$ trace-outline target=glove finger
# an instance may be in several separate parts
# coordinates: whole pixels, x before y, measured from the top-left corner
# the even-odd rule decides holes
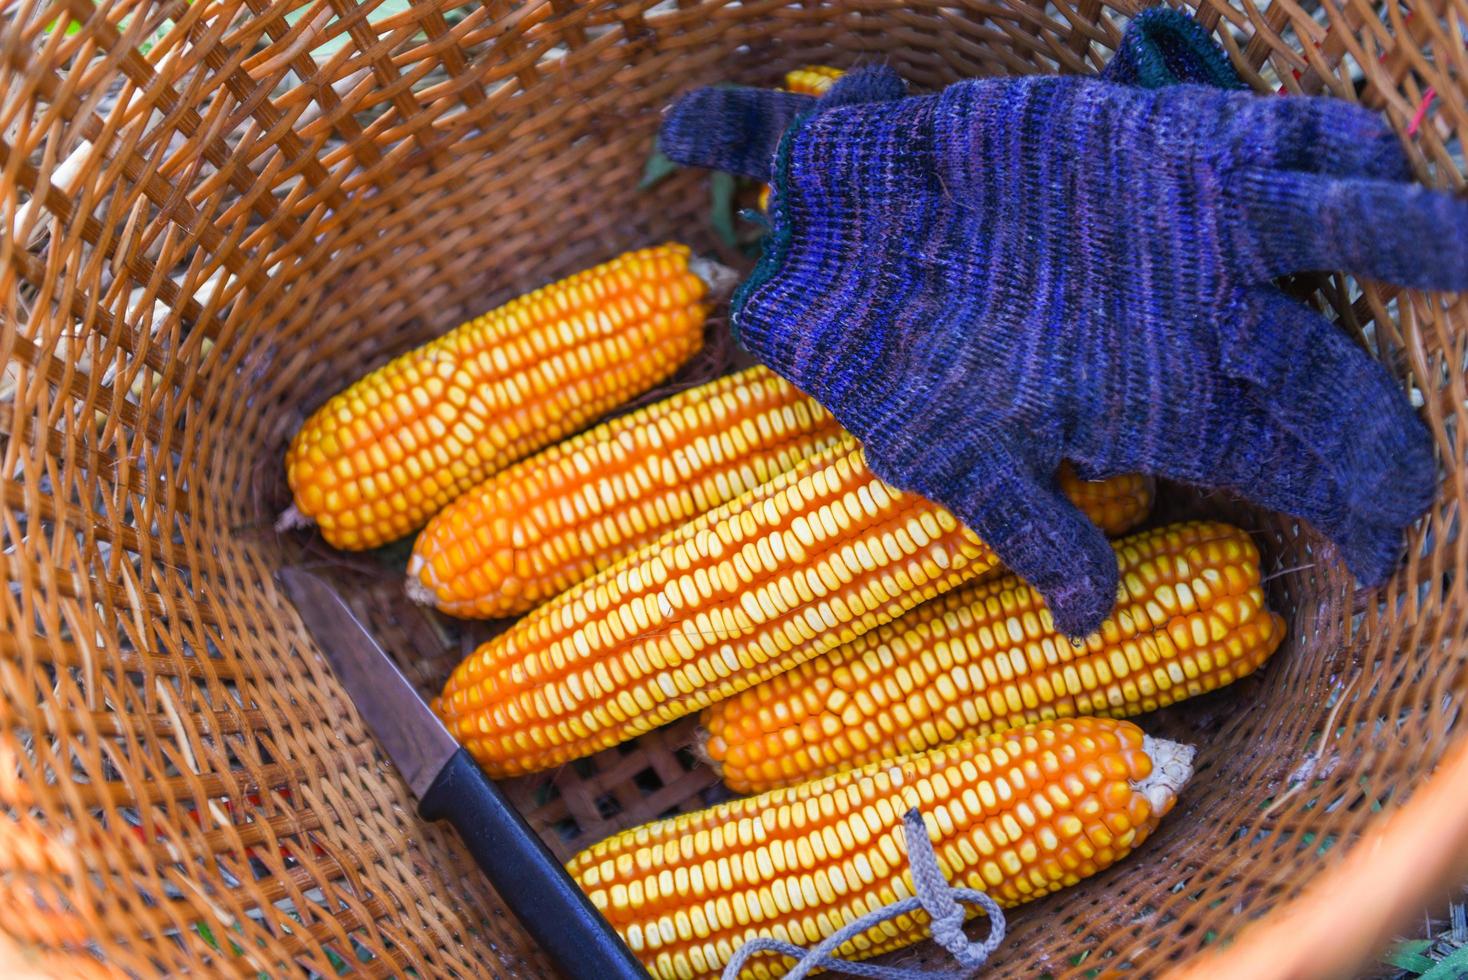
[[[1435,496],[1437,475],[1431,435],[1389,373],[1322,316],[1270,287],[1255,287],[1242,295],[1221,323],[1222,367],[1227,374],[1254,384],[1257,398],[1270,418],[1334,471],[1336,482],[1343,490],[1346,506],[1366,520],[1401,527],[1416,519]]]
[[[1097,630],[1114,607],[1118,583],[1116,558],[1103,533],[1061,491],[1052,473],[1038,478],[1006,452],[984,452],[979,463],[955,486],[937,488],[944,503],[991,547],[1004,564],[1038,590],[1045,599],[1057,630],[1072,637],[1086,636]]]
[[[1404,523],[1389,523],[1353,510],[1339,472],[1310,447],[1277,424],[1256,395],[1253,404],[1240,405],[1234,451],[1224,456],[1216,472],[1216,483],[1260,505],[1307,521],[1336,545],[1351,572],[1366,586],[1378,585],[1391,575],[1401,554]]]
[[[1230,157],[1239,167],[1297,171],[1344,178],[1352,177],[1401,182],[1412,180],[1411,171],[1397,135],[1380,115],[1343,100],[1301,97],[1262,99],[1252,94],[1227,101]]]
[[[1347,567],[1363,587],[1372,588],[1385,584],[1397,569],[1405,549],[1405,527],[1386,524],[1372,524],[1364,522],[1353,522],[1348,527],[1323,531],[1336,544]]]
[[[820,107],[823,111],[829,108],[880,101],[889,101],[904,98],[908,95],[906,83],[896,71],[885,65],[875,65],[850,71],[837,80],[820,100]]]
[[[1302,173],[1253,170],[1235,174],[1253,268],[1248,271],[1262,279],[1295,272],[1339,269],[1358,276],[1418,289],[1458,291],[1468,289],[1468,202],[1451,194],[1416,185],[1373,180],[1337,179]]]
[[[817,101],[814,97],[792,93],[751,88],[714,87],[698,89],[680,98],[668,111],[659,133],[659,147],[666,156],[681,165],[704,167],[762,180],[769,179],[773,157],[781,136],[798,115],[813,108]]]
[[[1243,89],[1244,85],[1222,49],[1196,20],[1185,13],[1164,7],[1154,7],[1140,12],[1127,26],[1113,58],[1100,73],[1101,80],[1144,89],[1154,89],[1176,84],[1201,84],[1224,89]]]

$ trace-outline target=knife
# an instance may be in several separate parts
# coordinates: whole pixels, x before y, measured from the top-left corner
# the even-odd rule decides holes
[[[454,826],[505,904],[565,976],[578,980],[648,980],[648,974],[538,836],[442,724],[339,595],[321,578],[296,568],[280,569],[277,578],[376,740],[419,801],[418,813],[426,820],[446,819]]]

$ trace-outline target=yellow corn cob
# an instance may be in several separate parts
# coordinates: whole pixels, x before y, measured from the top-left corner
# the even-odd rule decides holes
[[[984,891],[1002,906],[1018,905],[1071,885],[1121,859],[1149,837],[1191,774],[1192,747],[1148,737],[1130,722],[1077,717],[972,739],[630,829],[574,855],[567,868],[656,979],[715,977],[737,948],[756,936],[771,936],[804,946],[813,945],[869,911],[915,894],[902,831],[902,816],[913,807],[921,812],[940,867],[951,884]],[[926,935],[927,913],[917,912],[866,932],[838,949],[843,958],[866,958],[914,943]],[[753,960],[743,976],[781,976],[789,962],[767,956]]]
[[[458,498],[432,520],[418,538],[408,569],[409,594],[456,616],[491,617],[521,613],[577,583],[685,521],[746,492],[836,441],[842,431],[828,411],[761,365],[686,391],[597,427],[505,469]]]
[[[945,743],[1044,719],[1081,715],[1127,717],[1216,689],[1256,670],[1277,648],[1285,633],[1281,618],[1264,608],[1258,553],[1247,533],[1225,524],[1198,521],[1161,528],[1115,542],[1122,580],[1117,608],[1101,629],[1078,648],[1056,632],[1038,594],[1012,574],[952,591],[853,641],[704,710],[705,751],[732,790],[758,792]]]
[[[709,511],[531,612],[506,632],[482,645],[451,674],[437,707],[447,726],[493,776],[510,775],[547,768],[623,741],[726,697],[838,646],[950,588],[994,570],[998,562],[989,548],[941,506],[891,488],[871,474],[853,438],[844,435],[838,443],[736,500]],[[1120,477],[1077,494],[1090,517],[1114,533],[1132,526],[1146,514],[1151,488],[1141,477]]]
[[[817,97],[825,94],[830,88],[844,73],[841,69],[822,65],[811,65],[789,71],[784,77],[783,88],[789,92]],[[758,200],[758,208],[762,211],[767,210],[771,191],[769,185],[763,185]]]
[[[701,346],[710,280],[726,271],[692,259],[686,246],[672,244],[634,251],[513,300],[374,371],[323,405],[296,434],[287,456],[287,475],[296,503],[281,523],[316,522],[327,542],[345,549],[371,548],[410,533],[461,492],[511,462],[549,444],[667,377]]]
[[[791,70],[784,75],[783,88],[790,92],[818,97],[825,94],[830,88],[844,73],[841,69],[823,65],[811,65]]]

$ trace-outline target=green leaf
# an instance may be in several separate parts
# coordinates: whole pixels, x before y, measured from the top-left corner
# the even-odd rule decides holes
[[[325,950],[328,960],[339,977],[349,969],[348,963],[330,948],[325,948]]]
[[[173,20],[165,20],[148,38],[139,44],[139,51],[146,56],[157,44],[162,42],[174,25]]]
[[[217,951],[223,951],[208,924],[203,922],[195,923],[195,930],[209,946]],[[230,945],[232,953],[237,956],[242,955],[243,951],[242,947],[230,940]]]
[[[1468,974],[1468,945],[1457,949],[1448,956],[1436,963],[1432,968],[1422,975],[1421,980],[1458,980]]]
[[[655,185],[679,169],[678,165],[662,153],[655,143],[654,148],[645,164],[642,177],[637,185],[639,190],[645,190]]]
[[[73,36],[80,32],[82,26],[81,22],[74,19],[69,19],[64,32],[66,36]],[[48,24],[43,33],[48,35],[54,32],[60,23],[60,17]]]
[[[722,242],[731,249],[737,247],[737,238],[734,225],[736,181],[732,174],[717,171],[711,178],[711,206],[710,219],[712,226]]]
[[[1432,940],[1412,940],[1400,942],[1383,957],[1384,962],[1399,969],[1416,974],[1424,973],[1434,967],[1434,961],[1422,954],[1433,945]]]

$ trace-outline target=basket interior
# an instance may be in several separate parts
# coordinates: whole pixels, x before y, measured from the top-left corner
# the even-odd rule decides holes
[[[382,759],[271,577],[279,566],[303,562],[333,575],[426,693],[491,625],[454,623],[410,606],[400,595],[402,552],[348,557],[271,526],[288,501],[281,465],[286,441],[310,410],[365,370],[516,293],[639,244],[675,238],[741,263],[710,229],[706,176],[689,172],[637,190],[662,107],[687,87],[730,80],[768,85],[799,64],[887,61],[920,88],[978,75],[1097,71],[1134,7],[1107,2],[771,3],[378,2],[55,2],[26,4],[0,30],[0,360],[0,515],[7,580],[0,633],[0,927],[24,958],[66,976],[107,967],[133,972],[479,975],[549,972],[448,829],[419,822],[406,789]],[[1252,531],[1265,554],[1270,604],[1290,621],[1290,638],[1264,671],[1226,691],[1142,719],[1147,730],[1199,745],[1199,773],[1151,842],[1113,870],[1017,912],[991,975],[1082,974],[1100,968],[1160,969],[1236,932],[1304,887],[1412,792],[1455,738],[1468,678],[1461,506],[1468,304],[1325,277],[1290,284],[1351,330],[1408,388],[1436,435],[1444,474],[1438,504],[1410,536],[1407,564],[1384,591],[1359,594],[1323,541],[1291,521],[1180,487],[1163,487],[1158,516],[1226,516]],[[1461,43],[1431,11],[1355,0],[1323,6],[1241,0],[1200,8],[1254,87],[1355,98],[1391,117],[1424,180],[1460,188],[1465,108]],[[634,823],[717,798],[717,780],[688,753],[689,721],[509,788],[559,855]],[[689,373],[720,371],[725,349]]]

